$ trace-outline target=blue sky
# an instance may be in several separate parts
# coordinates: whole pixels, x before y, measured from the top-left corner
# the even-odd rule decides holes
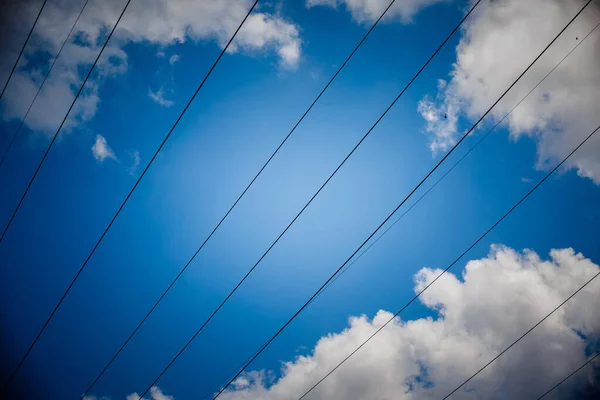
[[[223,58],[132,197],[17,376],[15,388],[36,387],[28,396],[52,399],[78,398],[204,239],[369,28],[369,9],[354,10],[343,1],[299,1],[261,4],[256,11],[273,24],[243,35],[236,49]],[[499,56],[480,51],[479,42],[486,34],[481,27],[499,5],[483,1],[471,24],[454,37],[199,337],[157,384],[164,392],[180,400],[206,395],[282,325],[400,202],[472,123],[582,6],[581,1],[564,1],[564,15],[556,16],[554,1],[539,13],[552,23],[535,33],[489,23],[490,31],[521,34],[522,52],[495,45]],[[161,141],[220,52],[230,28],[193,26],[176,33],[187,21],[174,21],[170,30],[151,29],[154,13],[127,14],[109,51],[114,57],[103,64],[82,101],[84,105],[54,146],[0,247],[4,380],[9,375]],[[146,388],[314,193],[462,17],[469,4],[459,1],[412,1],[379,25],[126,349],[90,393],[118,400]],[[578,140],[598,126],[597,101],[574,118],[566,116],[570,103],[597,98],[600,77],[593,67],[599,56],[597,33],[591,35],[539,91],[548,95],[523,105],[526,109],[494,132],[396,226],[303,313],[252,365],[251,371],[272,371],[273,381],[286,376],[280,364],[311,353],[319,338],[345,330],[350,316],[374,317],[380,309],[394,312],[414,295],[415,275],[422,267],[444,268],[535,184]],[[600,212],[598,140],[554,176],[455,267],[458,277],[468,260],[494,259],[492,244],[502,244],[517,252],[528,248],[547,261],[551,249],[573,249],[590,260],[589,270],[598,269]],[[38,163],[70,100],[60,85],[72,88],[91,64],[75,50],[98,51],[92,40],[105,13],[113,22],[122,3],[110,2],[82,23],[88,38],[69,48],[64,62],[74,59],[79,78],[69,78],[69,64],[62,66],[45,103],[19,136],[0,171],[0,221],[5,225]],[[49,53],[63,38],[83,3],[65,0],[52,6],[23,63],[2,100],[1,145],[4,150],[19,122],[20,104],[48,65]],[[492,117],[500,118],[565,54],[598,23],[598,8],[591,6]],[[11,42],[2,51],[9,56],[20,46],[40,4],[33,1],[15,9]],[[456,150],[424,189],[433,183],[494,124],[491,118]],[[251,3],[240,1],[216,11],[215,18],[240,20]],[[440,316],[434,308],[415,303],[401,316],[405,321]],[[539,21],[512,1],[505,0],[507,10],[534,27]],[[189,3],[177,1],[161,18],[177,18]],[[552,373],[561,377],[586,357],[583,353]],[[424,105],[449,117],[427,122]],[[592,344],[599,331],[592,322],[584,322]],[[63,29],[44,30],[60,12]],[[100,134],[109,148],[94,147]],[[479,73],[490,81],[471,82]],[[551,306],[539,299],[541,311]],[[500,67],[494,57],[509,61]],[[201,12],[203,2],[189,13]],[[503,387],[496,395],[512,393]]]

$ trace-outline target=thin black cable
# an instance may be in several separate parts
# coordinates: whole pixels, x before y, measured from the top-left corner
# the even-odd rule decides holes
[[[358,148],[390,110],[421,73],[433,59],[446,43],[459,28],[464,21],[482,0],[478,0],[461,21],[410,81],[393,101],[390,105],[361,139],[354,147],[303,207],[252,267],[238,283],[220,304],[202,325],[186,343],[183,347],[168,364],[150,386],[143,393],[147,393],[150,389],[162,376],[208,324],[255,269],[271,250],[285,234],[295,222],[309,206],[312,202]]]
[[[108,37],[96,58],[92,66],[89,70],[87,75],[74,98],[66,114],[53,137],[45,152],[36,169],[27,186],[18,203],[0,237],[0,243],[2,242],[7,232],[20,208],[47,156],[54,144],[62,128],[87,82],[105,49],[124,13],[132,0],[128,0],[116,23],[113,27]]]
[[[583,11],[593,0],[589,0],[558,34],[517,78],[508,88],[466,133],[462,137],[452,148],[405,198],[384,220],[350,256],[304,304],[267,342],[245,366],[242,370],[237,373],[229,382],[226,386],[221,389],[213,399],[215,399],[249,366],[270,344],[311,302],[318,294],[372,238],[389,220],[395,213],[419,188],[466,138],[517,83],[558,38]],[[462,23],[479,2],[473,7],[461,22]],[[377,121],[371,129],[373,129],[383,117],[384,113]],[[386,112],[390,109],[389,107]]]
[[[600,275],[600,272],[598,272],[583,285],[574,292],[568,297],[560,304],[533,326],[501,352],[467,379],[460,385],[442,399],[445,400],[465,385],[481,372],[494,362],[538,326],[541,324],[583,289],[597,277]]]
[[[61,46],[51,65],[42,82],[29,107],[25,114],[21,120],[19,125],[12,137],[7,148],[6,149],[0,160],[0,170],[5,160],[7,155],[11,149],[24,123],[39,95],[46,81],[53,69],[56,62],[59,57],[72,34],[89,1],[90,0],[86,0],[82,8],[74,22],[67,36]]]
[[[231,378],[233,376],[240,370],[244,367],[244,365],[259,351],[257,350],[254,354],[250,356],[244,361],[233,371],[228,374],[227,377],[222,379],[221,382],[208,393],[202,397],[203,400],[209,397],[212,397],[215,392],[219,391],[221,387],[227,383]]]
[[[18,64],[33,32],[36,26],[42,12],[48,0],[44,0],[41,7],[31,28],[17,58],[6,81],[1,93],[0,94],[0,100],[1,100],[15,71]]]
[[[509,215],[561,166],[584,144],[600,129],[599,125],[593,132],[589,135],[566,157],[541,180],[523,197],[508,211],[498,220],[457,258],[408,302],[384,324],[371,335],[336,366],[299,398],[301,400],[313,390],[336,370],[358,351],[391,322],[404,310],[418,298],[426,290],[432,285],[453,266],[469,252],[474,247],[482,240],[498,225]]]
[[[577,42],[576,46],[572,49],[561,59],[559,63],[552,68],[517,104],[484,135],[447,171],[422,195],[406,210],[379,236],[347,266],[318,294],[320,295],[325,291],[368,251],[385,235],[432,190],[448,175],[474,150],[525,100],[579,47],[600,25],[600,21],[582,40]]]
[[[589,364],[600,355],[600,353],[596,353],[595,355],[588,360],[582,365],[562,380],[555,385],[536,400],[540,400],[547,395],[557,388],[559,386],[565,382],[574,375]]]
[[[18,206],[13,213],[9,222],[0,238],[0,242],[1,242],[25,197],[31,186],[41,167],[57,137],[61,129],[68,117],[76,101],[83,90],[86,83],[99,60],[115,30],[122,18],[131,1],[132,0],[128,0],[106,40],[75,97],[45,153],[19,202]],[[3,391],[8,387],[44,331],[52,318],[61,304],[77,278],[81,272],[81,268],[75,278],[71,283],[47,319],[16,368],[12,373],[4,386]]]
[[[230,214],[271,161],[287,141],[307,115],[312,109],[339,74],[365,41],[381,20],[396,0],[392,0],[387,7],[350,54],[314,100],[271,155],[224,215],[210,233],[201,244],[196,251],[154,304],[142,319],[108,363],[96,378],[88,390],[83,395],[87,394],[128,344],[157,307],[187,269],[193,262],[200,252]]]

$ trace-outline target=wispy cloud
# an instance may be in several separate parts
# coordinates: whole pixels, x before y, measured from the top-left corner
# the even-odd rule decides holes
[[[162,106],[167,108],[171,107],[174,103],[174,101],[165,99],[163,90],[162,86],[157,92],[155,92],[150,89],[149,90],[149,96],[153,101]]]
[[[110,158],[117,160],[117,159],[112,149],[108,145],[106,140],[103,136],[98,134],[96,137],[94,145],[91,147],[92,153],[96,160],[103,162],[105,159]]]
[[[429,143],[430,150],[434,155],[441,151],[444,152],[448,150],[456,143],[456,139],[459,115],[460,108],[458,102],[454,96],[438,96],[435,101],[427,96],[418,102],[418,111],[425,120],[426,124],[425,131],[430,134]],[[446,83],[444,80],[438,80],[438,88],[445,93]]]
[[[371,23],[378,19],[390,2],[389,0],[306,0],[306,7],[325,6],[337,9],[343,5],[351,14],[353,19],[359,23]],[[434,4],[447,1],[449,0],[403,0],[395,2],[385,15],[384,20],[399,20],[403,23],[410,23],[415,15],[422,9]]]
[[[129,155],[132,159],[132,164],[128,170],[129,174],[133,176],[135,174],[140,163],[140,155],[139,151],[135,150],[131,152],[129,152]]]
[[[180,60],[181,56],[177,54],[173,54],[169,59],[169,64],[173,65],[174,64]]]

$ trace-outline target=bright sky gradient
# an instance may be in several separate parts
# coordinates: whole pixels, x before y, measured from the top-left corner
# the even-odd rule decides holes
[[[373,23],[388,0],[260,1],[249,27],[222,59],[77,282],[13,383],[14,398],[77,399],[206,237]],[[451,40],[204,331],[158,383],[163,393],[178,399],[204,398],[273,334],[351,254],[578,11],[585,3],[578,0],[484,0],[464,27]],[[250,6],[249,0],[189,1],[133,0],[72,118],[61,133],[0,247],[0,285],[2,340],[2,383],[14,368],[146,164]],[[250,368],[248,376],[222,398],[297,399],[360,342],[334,344],[324,353],[330,364],[320,374],[293,376],[296,357],[311,355],[319,339],[348,329],[350,317],[374,318],[381,309],[394,313],[414,295],[415,275],[424,267],[444,269],[600,123],[600,32],[599,28],[553,73],[527,101],[284,331]],[[90,395],[121,400],[144,390],[275,239],[460,20],[472,3],[464,0],[404,0],[389,12],[342,72]],[[468,260],[486,259],[499,268],[542,264],[516,256],[527,249],[548,261],[552,249],[572,249],[589,260],[584,262],[566,250],[554,254],[560,271],[575,271],[559,278],[535,279],[542,271],[481,279],[478,295],[454,304],[451,296],[409,306],[402,321],[447,317],[448,332],[478,333],[468,322],[492,315],[515,330],[495,328],[497,349],[465,361],[456,355],[476,345],[439,350],[411,375],[419,377],[411,387],[401,374],[414,368],[390,360],[390,377],[373,368],[378,352],[347,370],[312,398],[436,398],[456,386],[568,296],[600,265],[600,140],[596,137],[451,270],[460,279]],[[0,225],[3,229],[97,52],[125,2],[91,0],[80,25],[0,170]],[[546,329],[514,354],[534,354],[530,363],[501,364],[472,391],[456,393],[456,398],[505,398],[540,394],[598,350],[600,321],[591,311],[600,306],[600,282],[592,282],[582,300],[564,313],[565,331]],[[5,150],[51,61],[84,3],[80,0],[50,0],[0,105],[0,150]],[[595,0],[487,120],[455,151],[407,206],[429,187],[600,22],[600,8]],[[42,1],[12,1],[2,11],[0,82],[5,81]],[[598,362],[561,390],[559,398],[577,396],[599,384]],[[374,347],[403,361],[409,356],[392,345],[405,336],[388,334]],[[551,342],[559,343],[546,359],[523,349]],[[471,313],[458,323],[443,311],[463,308]],[[436,366],[446,366],[452,373],[436,375]],[[253,371],[264,371],[264,381],[257,381]],[[558,331],[574,334],[562,342]],[[153,400],[166,399],[155,390]]]

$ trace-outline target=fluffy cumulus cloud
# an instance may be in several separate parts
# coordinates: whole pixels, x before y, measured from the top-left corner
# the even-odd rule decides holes
[[[93,156],[99,161],[102,162],[107,158],[111,158],[115,160],[117,159],[113,151],[109,146],[105,138],[101,135],[96,135],[95,143],[91,148]]]
[[[436,316],[411,320],[395,319],[310,394],[309,399],[406,399],[441,399],[498,354],[600,271],[599,266],[571,249],[551,250],[549,259],[543,259],[534,252],[527,250],[521,252],[502,246],[493,246],[488,257],[468,262],[460,277],[448,272],[435,282],[420,298],[421,303],[435,312]],[[586,361],[592,353],[600,350],[600,320],[596,312],[600,307],[600,278],[594,280],[548,319],[453,396],[462,399],[535,399]],[[381,310],[371,319],[364,315],[350,318],[348,327],[341,332],[326,335],[320,339],[310,353],[284,363],[279,374],[269,371],[248,371],[219,397],[224,400],[281,400],[296,399],[327,373],[393,316],[390,312]],[[548,398],[591,398],[600,391],[600,361],[570,379]],[[415,276],[414,292],[419,292],[441,273],[441,269],[423,268]],[[157,388],[153,388],[147,400],[174,400]],[[138,394],[132,393],[126,400],[140,400]]]
[[[139,1],[133,0],[98,65],[96,74],[92,76],[73,111],[66,130],[93,118],[101,101],[100,92],[103,81],[125,73],[128,69],[126,46],[132,43],[157,45],[163,50],[174,44],[190,41],[213,41],[223,48],[252,4],[252,0],[151,0]],[[27,118],[26,125],[35,131],[53,135],[124,5],[125,0],[89,1],[71,39],[60,57],[38,100]],[[0,117],[5,120],[23,117],[43,78],[83,5],[85,0],[58,0],[47,3],[28,48],[4,96]],[[252,14],[229,49],[230,53],[243,53],[255,56],[274,54],[283,68],[296,68],[301,52],[301,41],[298,27],[278,14],[271,13],[266,9],[258,7]],[[0,32],[3,38],[0,44],[0,81],[4,82],[42,2],[33,0],[11,0],[2,4],[0,12]],[[168,61],[172,64],[178,61],[178,56],[172,56]],[[160,102],[160,93],[150,93]],[[171,104],[163,98],[162,105]]]
[[[461,278],[449,273],[443,276],[424,293],[421,302],[438,313],[437,317],[405,321],[398,318],[381,331],[376,337],[326,380],[310,395],[310,399],[441,399],[501,351],[599,271],[599,266],[570,249],[551,251],[549,260],[543,260],[531,250],[520,253],[505,247],[494,246],[488,257],[468,262]],[[596,312],[600,304],[600,282],[594,281],[566,305],[472,381],[456,397],[464,399],[527,399],[536,398],[586,360],[592,345],[599,343],[600,325]],[[297,398],[334,367],[354,349],[393,316],[388,311],[379,311],[372,320],[364,316],[351,318],[347,330],[321,338],[311,353],[283,364],[280,379],[273,380],[270,373],[262,371],[249,372],[221,396],[225,400],[233,400],[249,398],[271,400]],[[415,292],[419,291],[442,271],[437,269],[424,268],[415,275]],[[587,382],[585,373],[574,377],[557,395],[573,392],[574,388],[600,382]]]
[[[459,134],[455,120],[459,115],[471,121],[481,116],[579,10],[584,5],[585,0],[485,0],[476,10],[464,27],[461,40],[456,49],[456,61],[452,68],[448,82],[440,87],[436,96],[423,98],[418,107],[426,122],[426,130],[430,136],[430,146],[433,151],[446,150],[454,144]],[[600,124],[600,67],[600,28],[591,34],[504,122],[512,138],[529,137],[537,143],[537,169],[545,169],[559,161]],[[570,51],[600,22],[600,4],[593,2],[579,17],[493,111],[492,118],[499,120],[515,105]],[[578,174],[600,183],[600,137],[594,138],[572,157],[567,167],[577,169]],[[442,121],[439,116],[448,114],[449,121]]]
[[[86,10],[79,22],[71,41],[65,47],[42,91],[26,120],[26,125],[33,130],[53,135],[67,111],[89,68],[94,61],[110,27],[110,22],[117,19],[116,6],[110,2],[98,2],[90,1]],[[1,117],[5,120],[23,117],[35,95],[43,79],[82,6],[84,2],[73,0],[60,0],[47,3],[21,61],[7,88],[2,104]],[[41,2],[35,1],[9,1],[3,3],[1,12],[2,18],[1,24],[7,31],[1,44],[2,61],[0,65],[0,79],[4,83],[39,9]],[[67,131],[74,126],[85,122],[93,118],[100,104],[99,90],[102,83],[106,78],[125,73],[127,69],[127,55],[116,41],[105,49],[105,56],[99,62],[95,76],[90,80],[82,92],[65,127]]]
[[[345,7],[351,14],[354,20],[359,23],[371,23],[375,22],[389,5],[391,0],[306,0],[307,7],[322,6],[326,6],[336,8]],[[385,21],[399,20],[403,23],[410,23],[415,15],[422,9],[437,3],[446,2],[450,0],[396,0],[383,19]]]
[[[148,41],[164,45],[190,40],[201,40],[214,39],[223,48],[253,3],[251,0],[220,0],[216,1],[208,0],[199,1],[195,0],[154,0],[133,5],[131,15],[136,15],[123,24],[122,34],[136,41]],[[279,57],[281,65],[288,67],[295,67],[299,61],[301,40],[297,26],[278,15],[259,10],[252,13],[244,25],[230,48],[231,52],[239,51],[252,53],[261,50],[274,50]]]

